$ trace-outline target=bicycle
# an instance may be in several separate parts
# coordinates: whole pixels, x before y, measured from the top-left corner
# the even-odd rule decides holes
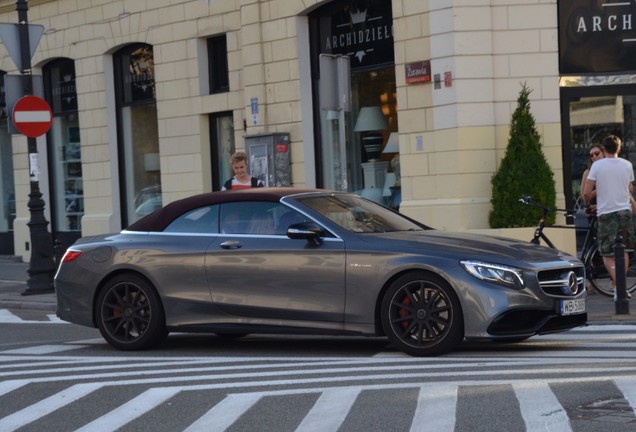
[[[597,241],[597,219],[594,215],[590,220],[589,226],[587,232],[579,258],[583,263],[585,268],[587,280],[594,289],[600,293],[610,297],[614,296],[614,290],[612,281],[604,265]],[[567,217],[574,217],[576,211],[565,209],[551,208],[547,207],[536,201],[529,195],[518,200],[523,204],[537,207],[543,210],[543,214],[535,230],[533,237],[530,241],[534,244],[541,244],[542,239],[549,248],[557,249],[544,232],[545,222],[549,214],[553,212],[562,212]],[[636,291],[636,256],[632,251],[629,255],[628,271],[626,277],[626,288],[628,294]]]

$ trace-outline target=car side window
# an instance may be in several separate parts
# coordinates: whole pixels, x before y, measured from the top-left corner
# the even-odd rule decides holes
[[[195,233],[205,233],[214,234],[218,233],[219,219],[219,205],[213,205],[211,206],[205,206],[187,212],[177,218],[164,229],[164,232]]]
[[[226,203],[221,205],[220,228],[221,233],[234,234],[275,235],[286,235],[288,226],[294,223],[301,222],[310,220],[300,213],[280,203],[272,202],[242,202],[240,203]]]
[[[277,224],[277,229],[276,233],[282,235],[286,235],[289,226],[298,223],[307,222],[311,220],[305,216],[297,211],[289,208],[285,208],[283,213],[281,213],[278,219]]]
[[[251,211],[253,203],[242,203],[226,203],[221,205],[220,220],[220,232],[226,234],[245,234],[249,233],[249,229],[253,213]]]

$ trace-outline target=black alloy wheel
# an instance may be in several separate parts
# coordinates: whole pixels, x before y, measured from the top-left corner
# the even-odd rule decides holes
[[[383,299],[381,307],[381,318],[384,331],[392,344],[405,353],[416,356],[429,356],[438,355],[451,351],[463,340],[463,318],[460,304],[458,298],[448,283],[438,276],[424,272],[413,272],[398,278],[388,289]]]
[[[117,276],[109,281],[101,291],[96,304],[96,315],[98,327],[105,340],[112,346],[121,350],[143,350],[155,346],[164,340],[167,334],[163,309],[159,298],[153,287],[144,279],[134,274],[125,274]]]

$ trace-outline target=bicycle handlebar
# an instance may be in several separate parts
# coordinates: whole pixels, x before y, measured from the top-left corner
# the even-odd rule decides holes
[[[545,214],[552,212],[564,212],[566,217],[574,217],[577,211],[570,209],[549,208],[543,205],[530,196],[530,195],[521,197],[518,201],[525,205],[531,205],[543,209]]]

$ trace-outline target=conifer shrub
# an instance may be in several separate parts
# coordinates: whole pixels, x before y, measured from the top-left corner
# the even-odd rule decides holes
[[[519,202],[520,197],[529,195],[547,207],[556,207],[556,190],[553,173],[541,149],[540,136],[536,129],[535,120],[530,111],[530,104],[529,97],[531,91],[524,82],[517,101],[517,107],[512,116],[508,142],[505,155],[491,181],[492,187],[492,209],[489,216],[489,221],[491,228],[506,228],[535,226],[542,215],[542,210],[532,206],[525,205]],[[556,216],[552,212],[545,224],[553,224]]]

